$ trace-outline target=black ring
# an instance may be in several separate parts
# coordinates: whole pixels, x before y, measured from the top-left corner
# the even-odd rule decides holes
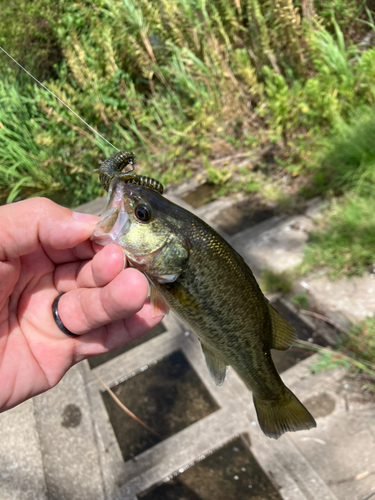
[[[64,293],[63,293],[56,297],[56,298],[53,303],[52,308],[53,316],[56,323],[60,330],[65,334],[71,337],[78,337],[80,336],[71,332],[65,327],[60,318],[58,311],[58,304],[60,299]]]

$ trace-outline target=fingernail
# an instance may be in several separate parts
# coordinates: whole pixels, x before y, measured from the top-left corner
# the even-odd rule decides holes
[[[121,247],[120,247],[122,251],[123,255],[123,268],[124,270],[126,266],[127,268],[127,259],[124,249]]]
[[[72,213],[73,218],[77,220],[78,221],[86,223],[95,223],[97,222],[99,218],[96,216],[89,214],[82,213],[73,211],[73,215]]]

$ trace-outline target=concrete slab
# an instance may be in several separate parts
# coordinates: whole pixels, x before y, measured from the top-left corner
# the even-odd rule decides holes
[[[368,273],[361,277],[343,278],[333,281],[322,273],[304,277],[302,280],[299,280],[298,285],[308,296],[309,303],[314,306],[324,314],[331,318],[337,317],[337,321],[340,322],[339,316],[344,315],[351,322],[357,322],[362,321],[367,317],[372,317],[375,313],[375,274]]]
[[[164,196],[166,198],[172,202],[191,212],[195,213],[195,212],[194,208],[190,206],[190,205],[179,198],[172,193],[165,193]]]
[[[302,262],[304,245],[308,239],[308,234],[314,227],[313,219],[321,214],[322,210],[326,205],[319,200],[315,200],[307,210],[309,216],[281,217],[274,217],[228,239],[232,245],[245,259],[256,275],[263,269],[269,269],[278,273],[292,269]],[[295,283],[293,293],[307,293],[309,305],[345,329],[349,327],[350,323],[362,321],[367,317],[372,317],[375,313],[375,274],[371,273],[364,274],[362,277],[344,278],[333,281],[326,274],[325,269],[304,277]]]
[[[297,392],[301,400],[310,410],[317,420],[317,428],[312,430],[289,434],[279,439],[278,444],[287,439],[298,449],[336,496],[341,500],[362,500],[375,493],[375,401],[362,393],[359,386],[352,381],[348,380],[345,370],[336,369],[331,371],[312,374],[310,368],[315,363],[316,355],[291,368],[283,377],[288,386]]]
[[[121,487],[115,498],[119,500],[124,498],[136,500],[136,495],[146,490],[159,482],[182,472],[187,467],[192,465],[228,442],[238,435],[243,435],[246,441],[251,431],[251,425],[245,415],[235,414],[228,408],[220,416],[214,424],[206,428],[210,430],[204,434],[191,435],[192,439],[185,448],[179,448],[166,460],[156,463],[153,468],[129,481]],[[265,471],[275,485],[284,500],[308,500],[290,476],[280,465],[272,452],[266,446],[262,446],[263,456],[258,453],[257,445],[250,439],[250,450],[260,464],[265,457],[267,465]],[[264,466],[264,459],[262,465]]]
[[[46,483],[45,483],[41,449],[35,421],[33,401],[30,400],[0,415],[0,500],[48,500]]]
[[[227,197],[222,197],[208,204],[201,207],[197,208],[195,212],[200,218],[204,219],[207,223],[215,225],[215,223],[219,222],[218,219],[219,215],[223,210],[228,209],[238,202],[238,199],[234,199]]]
[[[98,456],[98,449],[81,367],[77,365],[71,369],[55,388],[34,398],[37,427],[40,439],[40,445],[43,458],[43,465],[49,500],[104,500],[104,488]]]
[[[313,226],[313,221],[308,217],[299,215],[291,217],[274,217],[254,227],[237,234],[230,239],[230,243],[244,258],[249,264],[251,268],[252,264],[261,269],[266,268],[278,273],[292,269],[302,262],[303,254],[303,248],[308,238],[308,232],[312,230]]]
[[[196,178],[191,178],[178,184],[178,185],[173,186],[168,186],[166,190],[165,189],[165,194],[167,197],[172,196],[179,199],[184,195],[188,193],[197,189],[202,183],[201,181]]]
[[[277,440],[270,439],[265,436],[260,429],[257,423],[255,408],[252,403],[252,396],[238,376],[234,373],[234,377],[228,380],[232,391],[236,392],[241,405],[247,408],[248,418],[252,422],[253,428],[251,438],[253,442],[257,441],[259,448],[267,446],[270,454],[274,456],[278,463],[289,477],[293,480],[300,491],[308,500],[341,500],[334,493],[321,476],[310,463],[310,457],[305,457],[290,439],[290,436],[298,436],[302,432],[285,434]],[[309,379],[307,386],[311,383],[310,375],[315,383],[314,375],[311,374],[311,365],[316,361],[316,356],[312,356],[294,366],[282,374],[282,378],[286,384],[297,396],[304,403],[301,384]],[[309,437],[312,430],[305,432]],[[233,383],[235,376],[237,381]],[[268,472],[272,474],[272,469]]]

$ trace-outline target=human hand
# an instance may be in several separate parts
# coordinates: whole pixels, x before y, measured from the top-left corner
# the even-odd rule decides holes
[[[125,256],[118,245],[109,245],[103,248],[91,242],[90,237],[98,218],[90,215],[75,214],[75,219],[72,211],[43,198],[34,198],[0,208],[0,411],[11,408],[23,401],[55,386],[71,366],[87,357],[113,349],[141,335],[158,323],[162,317],[154,318],[149,304],[145,302],[148,292],[147,279],[137,270],[124,267]],[[58,306],[59,315],[66,328],[79,336],[74,338],[66,335],[58,328],[52,314],[53,300],[62,293]]]

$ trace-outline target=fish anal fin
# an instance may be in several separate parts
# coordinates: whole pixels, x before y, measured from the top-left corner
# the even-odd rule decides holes
[[[227,366],[224,360],[215,353],[208,345],[201,342],[203,351],[208,369],[211,376],[216,385],[219,386],[223,385],[226,376],[227,370]]]
[[[310,413],[290,390],[285,387],[285,393],[279,400],[265,401],[253,395],[254,403],[260,427],[266,436],[276,439],[286,432],[291,431],[307,430],[316,427],[316,422]]]
[[[279,350],[286,350],[291,347],[297,338],[297,335],[295,330],[289,322],[282,316],[277,312],[271,304],[269,304],[269,310],[271,318],[272,326],[272,337],[271,348]]]
[[[150,299],[152,311],[152,315],[153,317],[164,316],[169,313],[169,307],[165,300],[161,295],[154,287],[155,286],[150,286]]]

